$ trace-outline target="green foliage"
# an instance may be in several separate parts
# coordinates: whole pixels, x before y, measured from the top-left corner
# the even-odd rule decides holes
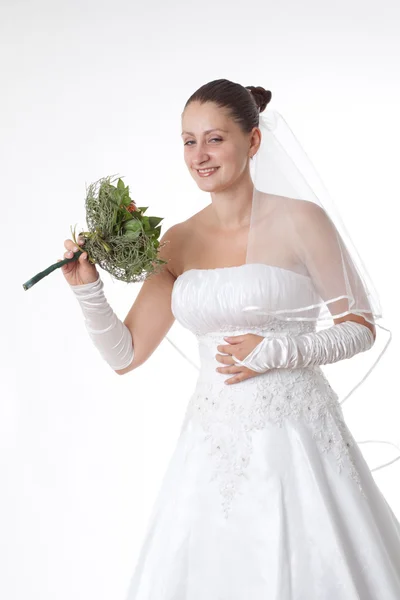
[[[148,207],[137,207],[134,201],[130,196],[129,186],[125,186],[122,178],[118,178],[117,183],[109,177],[105,177],[88,186],[85,204],[88,231],[78,234],[85,239],[84,249],[88,254],[89,261],[93,264],[97,264],[116,278],[125,282],[140,281],[144,280],[150,272],[156,272],[156,267],[167,262],[158,258],[157,254],[160,246],[159,239],[162,230],[159,224],[164,218],[143,216]],[[72,237],[76,243],[75,230]]]

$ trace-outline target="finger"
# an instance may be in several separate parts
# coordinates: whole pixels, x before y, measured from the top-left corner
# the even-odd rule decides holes
[[[237,350],[237,344],[240,343],[239,341],[237,342],[233,342],[230,344],[221,345],[217,346],[217,350],[219,350],[225,353],[230,353],[230,354],[236,350]]]
[[[238,335],[236,336],[227,336],[223,338],[223,339],[227,341],[228,343],[233,344],[239,343],[244,340],[245,336],[243,335]]]
[[[75,253],[71,250],[69,250],[64,253],[64,258],[72,258],[74,254]]]
[[[238,373],[242,372],[243,368],[243,367],[232,365],[228,366],[222,367],[217,367],[216,370],[217,371],[221,373],[227,374]]]
[[[217,348],[217,350],[226,354],[228,353],[227,350],[227,349],[231,347],[228,345],[218,345]]]
[[[216,354],[215,356],[218,361],[225,364],[234,364],[233,361],[232,356],[230,355],[226,355]]]
[[[230,385],[238,382],[242,380],[241,376],[240,375],[236,375],[236,376],[226,380],[225,381],[224,383]]]
[[[229,379],[225,380],[225,383],[237,383],[237,382],[246,380],[259,374],[252,372],[250,372],[242,371],[237,375]]]
[[[67,250],[70,251],[76,252],[79,249],[73,240],[69,239],[68,239],[64,241],[64,245]]]

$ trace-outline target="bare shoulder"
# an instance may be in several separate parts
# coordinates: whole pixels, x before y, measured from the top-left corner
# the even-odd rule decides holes
[[[210,225],[211,207],[211,203],[209,205],[202,209],[198,212],[194,214],[185,221],[181,223],[185,227],[187,232],[193,231],[193,228],[199,225],[205,226]]]
[[[168,270],[176,279],[175,266],[176,259],[179,254],[179,241],[181,234],[181,224],[177,223],[168,228],[163,234],[159,241],[160,243],[157,257],[167,262],[163,266],[163,270]]]
[[[293,221],[297,229],[304,234],[317,231],[326,230],[332,227],[332,222],[323,207],[312,201],[304,200],[300,200],[292,198],[282,198],[286,208],[293,217]]]
[[[163,260],[167,261],[165,268],[176,278],[182,271],[182,261],[185,254],[185,249],[187,246],[187,241],[191,239],[196,226],[201,218],[203,210],[183,221],[176,223],[166,230],[160,239],[160,247],[158,256]]]
[[[297,219],[305,224],[309,223],[310,224],[317,222],[321,223],[330,221],[328,215],[322,206],[312,201],[300,200],[293,200],[292,198],[292,202],[296,203],[296,207],[295,212]]]

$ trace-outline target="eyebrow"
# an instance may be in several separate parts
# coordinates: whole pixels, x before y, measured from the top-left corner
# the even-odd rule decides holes
[[[222,131],[228,133],[228,131],[223,129],[217,128],[213,128],[215,129],[210,129],[205,131],[204,133],[207,134],[212,132],[213,131]],[[182,131],[181,135],[184,135],[185,133],[189,135],[193,135],[193,136],[195,135],[191,132],[186,131]]]

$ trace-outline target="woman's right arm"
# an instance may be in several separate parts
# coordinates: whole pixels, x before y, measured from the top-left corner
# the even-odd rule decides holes
[[[143,364],[154,352],[173,325],[175,318],[171,310],[171,299],[173,286],[176,278],[169,270],[167,265],[163,265],[159,272],[150,276],[143,284],[135,300],[124,321],[132,335],[134,350],[134,359],[129,366],[115,372],[122,375]],[[168,230],[160,240],[169,242],[165,247],[161,249],[158,256],[163,260],[168,260],[173,250],[174,229],[177,225]]]
[[[71,280],[71,274],[63,272],[80,304],[85,317],[86,327],[92,340],[104,358],[117,374],[125,374],[143,364],[151,355],[161,342],[171,327],[175,319],[171,310],[171,298],[173,285],[176,278],[169,270],[169,264],[163,264],[158,273],[153,273],[143,283],[138,295],[123,323],[115,314],[104,296],[103,283],[95,271],[88,273],[78,273],[78,278]],[[179,223],[167,230],[160,240],[160,244],[167,242],[159,251],[158,257],[169,262],[176,249],[177,234]],[[82,270],[88,263],[81,258],[74,263],[79,270],[82,259]],[[74,244],[70,239],[65,241],[66,249]],[[75,280],[84,282],[76,284]]]

